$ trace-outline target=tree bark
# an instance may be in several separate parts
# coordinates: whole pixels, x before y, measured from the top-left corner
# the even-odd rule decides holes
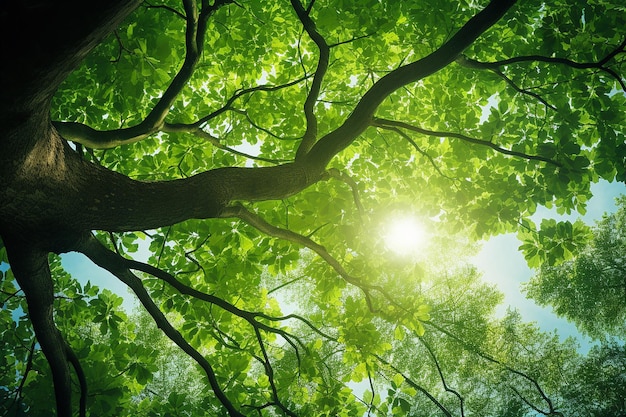
[[[61,334],[54,323],[53,314],[54,289],[48,264],[48,253],[37,249],[33,249],[30,241],[22,240],[17,241],[9,239],[6,243],[7,251],[12,270],[17,281],[25,295],[28,306],[28,314],[40,346],[50,366],[54,384],[57,413],[59,417],[72,415],[72,392],[69,363],[66,354],[66,344]]]

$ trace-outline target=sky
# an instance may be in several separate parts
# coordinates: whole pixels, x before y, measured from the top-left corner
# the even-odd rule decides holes
[[[518,248],[521,244],[514,234],[505,234],[490,239],[484,243],[481,251],[473,258],[473,262],[482,273],[484,280],[498,286],[505,295],[504,303],[498,312],[503,313],[508,306],[518,309],[525,321],[536,322],[543,331],[552,331],[556,329],[561,337],[574,336],[580,341],[582,351],[587,351],[591,344],[589,340],[581,336],[577,331],[574,325],[555,315],[550,307],[540,307],[531,300],[525,298],[521,291],[520,284],[529,280],[533,273],[528,267]],[[587,212],[584,216],[580,216],[586,223],[592,225],[606,212],[616,212],[615,198],[622,194],[626,195],[626,185],[622,183],[610,183],[605,180],[592,185],[593,196],[588,203]],[[539,208],[533,219],[536,223],[542,218],[553,218],[559,220],[576,220],[580,215],[575,214],[563,216],[556,214],[556,211]]]

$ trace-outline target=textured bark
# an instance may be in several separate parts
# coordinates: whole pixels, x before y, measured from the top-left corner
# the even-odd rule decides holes
[[[258,200],[279,199],[298,192],[320,178],[322,170],[306,172],[300,165],[291,164],[262,168],[241,168],[231,167],[216,169],[184,179],[158,182],[137,181],[81,159],[53,130],[48,136],[48,140],[37,142],[28,154],[24,156],[12,174],[3,176],[6,180],[0,192],[0,232],[19,236],[37,231],[39,238],[58,239],[69,231],[74,233],[91,230],[124,231],[149,229],[174,224],[190,218],[204,218],[217,217],[223,207],[233,200]],[[66,244],[61,241],[57,247],[49,247],[50,250],[63,251]]]

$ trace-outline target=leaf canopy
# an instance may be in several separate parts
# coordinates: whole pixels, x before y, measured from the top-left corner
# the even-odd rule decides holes
[[[590,231],[580,223],[544,221],[538,228],[530,219],[539,206],[556,207],[560,213],[584,212],[594,181],[626,181],[624,33],[626,10],[618,0],[574,4],[564,1],[332,1],[290,2],[165,0],[141,5],[91,51],[56,90],[50,105],[52,125],[43,144],[58,144],[59,164],[49,147],[31,168],[31,154],[1,167],[23,166],[37,192],[19,194],[22,170],[0,191],[4,200],[55,203],[37,218],[36,226],[53,224],[54,238],[42,232],[32,247],[16,236],[28,219],[1,223],[3,261],[11,261],[11,269],[3,272],[2,338],[17,349],[3,354],[0,396],[13,399],[3,412],[50,415],[56,398],[58,414],[129,415],[411,415],[420,413],[500,415],[556,415],[570,400],[559,381],[560,370],[580,364],[573,345],[520,322],[514,311],[497,321],[492,314],[502,295],[478,281],[476,270],[459,262],[470,249],[454,240],[475,240],[506,232],[519,232],[529,265],[564,262],[585,247]],[[146,315],[128,316],[118,295],[66,274],[54,252],[78,250],[130,287],[157,327],[152,328]],[[409,213],[419,218],[433,238],[433,248],[411,261],[388,252],[380,230],[386,219]],[[163,351],[170,352],[183,377],[164,362]],[[56,177],[35,170],[54,165]]]

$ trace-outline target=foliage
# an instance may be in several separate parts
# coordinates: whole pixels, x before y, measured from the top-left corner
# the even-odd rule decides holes
[[[492,316],[501,295],[479,281],[477,271],[459,261],[470,250],[454,239],[476,240],[505,232],[520,232],[530,265],[546,262],[567,268],[586,242],[590,231],[582,224],[543,222],[538,229],[529,219],[540,204],[563,212],[584,212],[593,181],[626,181],[624,56],[626,13],[621,2],[511,1],[332,1],[290,2],[165,0],[141,5],[92,49],[82,25],[60,24],[51,62],[60,68],[81,63],[62,83],[23,89],[24,95],[54,87],[54,96],[15,98],[7,112],[7,152],[0,156],[0,209],[1,261],[12,267],[3,273],[2,341],[15,349],[2,353],[1,395],[11,399],[7,414],[19,408],[33,415],[53,413],[54,403],[72,397],[69,405],[57,405],[58,414],[106,415],[290,415],[338,416],[379,415],[557,415],[567,394],[558,374],[578,361],[573,345],[521,322],[513,311],[500,321]],[[64,272],[54,252],[80,251],[130,288],[156,327],[143,314],[132,318],[121,309],[121,297]],[[433,238],[432,248],[413,259],[388,252],[380,232],[391,218],[408,214],[417,217]],[[37,58],[10,66],[48,74],[46,48],[37,45]],[[86,19],[97,19],[100,13],[75,8]],[[56,18],[67,18],[61,2]]]
[[[626,336],[626,284],[624,280],[626,275],[626,267],[624,256],[626,249],[626,197],[622,196],[617,200],[618,212],[606,214],[598,221],[593,229],[593,238],[587,244],[573,259],[556,266],[544,265],[526,286],[526,293],[539,304],[553,306],[556,313],[575,323],[581,331],[596,338],[612,335],[620,337]]]
[[[626,356],[625,345],[612,342],[592,348],[587,357],[579,362],[572,375],[571,382],[565,391],[567,415],[577,416],[622,416],[626,414],[626,392],[624,388],[626,375]],[[588,401],[593,397],[595,401]]]

